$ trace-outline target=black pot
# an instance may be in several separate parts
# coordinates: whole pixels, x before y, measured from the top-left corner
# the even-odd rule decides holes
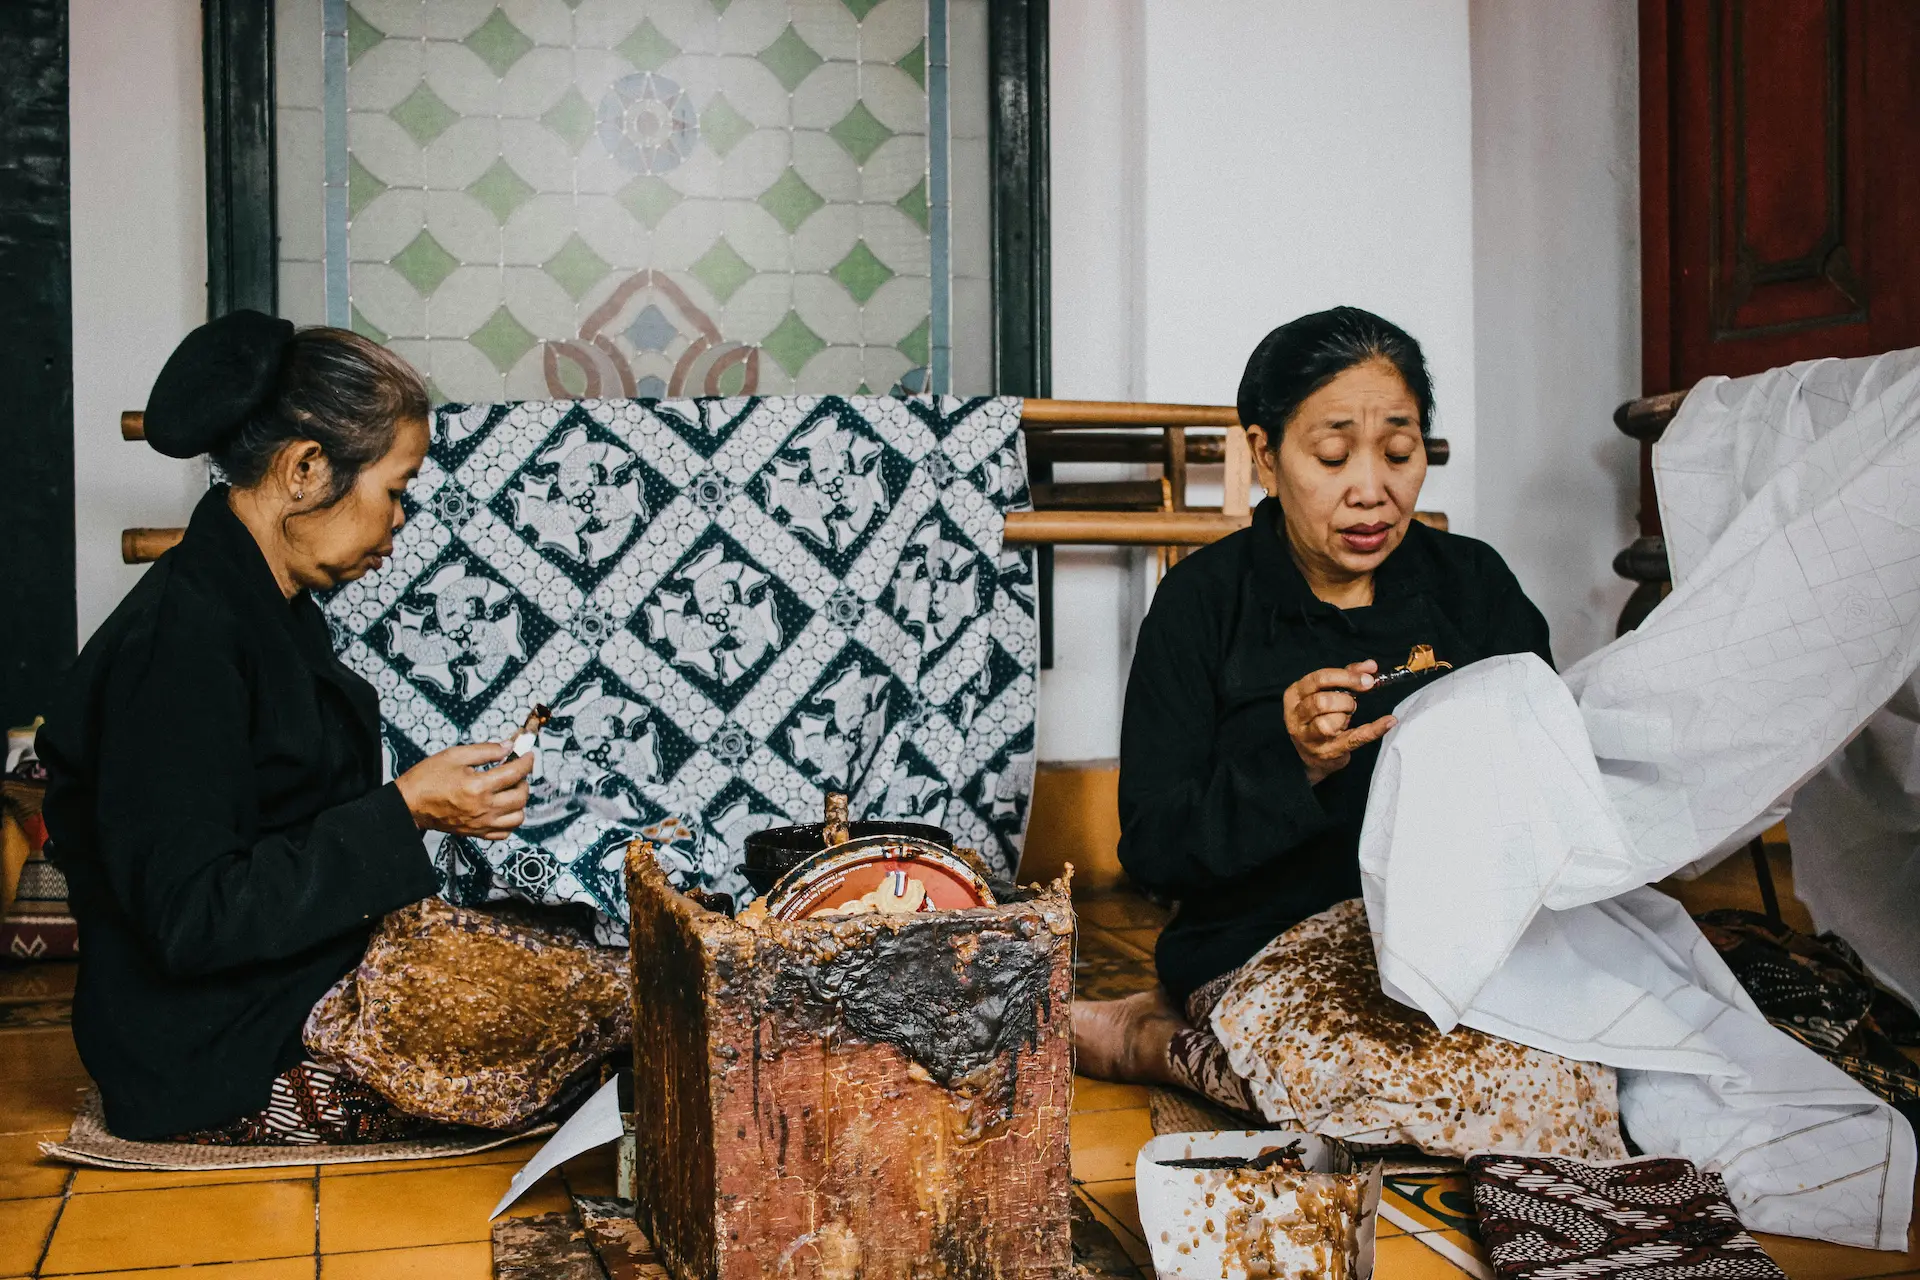
[[[746,836],[742,873],[757,894],[766,894],[787,870],[824,850],[824,822],[766,829]],[[951,851],[954,838],[949,831],[932,825],[897,821],[878,820],[848,822],[850,840],[874,837],[889,837],[922,841]]]

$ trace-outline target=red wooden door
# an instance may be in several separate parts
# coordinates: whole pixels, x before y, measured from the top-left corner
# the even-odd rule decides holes
[[[1920,0],[1640,0],[1641,185],[1643,276],[1643,396],[1683,390],[1710,374],[1741,376],[1813,357],[1866,355],[1920,344]],[[1638,624],[1666,592],[1667,571],[1651,469],[1651,444],[1666,419],[1659,415],[1619,424],[1642,441],[1640,538],[1614,561],[1617,572],[1641,583],[1622,613],[1620,631]]]
[[[1644,394],[1685,388],[1707,374],[1742,375],[1818,356],[1855,356],[1920,344],[1920,4],[1913,0],[1641,0]]]

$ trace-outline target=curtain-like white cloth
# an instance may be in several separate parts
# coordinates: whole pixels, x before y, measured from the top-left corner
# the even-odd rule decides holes
[[[1448,1027],[1460,1022],[1534,1046],[1621,1067],[1622,1117],[1637,1144],[1721,1171],[1749,1227],[1879,1248],[1904,1249],[1915,1170],[1914,1134],[1899,1114],[1812,1052],[1769,1026],[1678,904],[1644,885],[1678,871],[1707,866],[1781,817],[1808,779],[1797,810],[1796,871],[1821,923],[1840,928],[1896,986],[1914,962],[1913,857],[1916,703],[1895,699],[1920,667],[1920,351],[1862,360],[1817,362],[1696,388],[1656,451],[1656,472],[1676,589],[1642,626],[1558,677],[1529,655],[1477,663],[1409,698],[1383,748],[1361,843],[1362,876],[1385,989]],[[1880,821],[1842,828],[1879,798],[1900,799]]]

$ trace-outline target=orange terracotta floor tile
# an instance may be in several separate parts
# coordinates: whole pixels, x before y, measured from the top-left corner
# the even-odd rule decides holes
[[[1104,1182],[1132,1178],[1137,1151],[1153,1136],[1150,1116],[1144,1108],[1137,1109],[1078,1113],[1069,1117],[1072,1177],[1084,1182]]]
[[[40,1155],[38,1144],[43,1141],[54,1141],[64,1136],[64,1130],[0,1136],[0,1201],[62,1195],[72,1174],[72,1167],[51,1161]]]
[[[312,1164],[256,1169],[209,1169],[192,1171],[112,1170],[85,1167],[75,1169],[71,1191],[75,1194],[170,1189],[204,1186],[294,1181],[311,1184],[316,1172]]]
[[[1912,1251],[1901,1253],[1854,1248],[1799,1238],[1761,1234],[1756,1236],[1776,1264],[1794,1280],[1863,1280],[1867,1278],[1920,1273],[1920,1252]]]
[[[320,1179],[320,1251],[324,1254],[396,1249],[490,1240],[489,1212],[507,1188],[516,1166],[503,1163]],[[510,1213],[522,1216],[566,1207],[567,1199],[559,1179],[550,1174],[518,1201]]]
[[[315,1273],[315,1260],[310,1256],[197,1266],[188,1270],[172,1267],[153,1269],[126,1270],[103,1273],[112,1280],[313,1280]]]
[[[1148,1091],[1145,1086],[1102,1081],[1076,1075],[1073,1084],[1074,1090],[1072,1108],[1075,1113],[1127,1109],[1137,1109],[1147,1107]]]
[[[417,1248],[325,1255],[320,1259],[319,1280],[490,1280],[492,1273],[491,1245],[484,1241]]]
[[[314,1186],[310,1180],[205,1186],[78,1195],[69,1198],[41,1271],[44,1275],[278,1258],[312,1254],[314,1247]]]
[[[84,1080],[54,1077],[0,1082],[0,1135],[57,1130],[64,1134],[69,1127],[79,1103]]]
[[[13,1082],[48,1078],[83,1081],[88,1077],[74,1046],[69,1027],[0,1030],[0,1089]]]
[[[0,1275],[22,1275],[31,1273],[39,1261],[51,1228],[62,1207],[59,1197],[0,1201]]]

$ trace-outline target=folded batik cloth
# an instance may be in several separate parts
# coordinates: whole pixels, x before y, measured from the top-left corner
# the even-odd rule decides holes
[[[389,914],[371,940],[361,963],[315,1004],[303,1031],[307,1049],[322,1063],[343,1066],[402,1110],[428,1119],[498,1130],[518,1129],[572,1096],[572,1088],[630,1037],[631,1029],[627,951],[591,945],[583,932],[428,900]]]
[[[1236,1073],[1246,1079],[1266,1118],[1274,1124],[1366,1144],[1413,1145],[1430,1154],[1457,1156],[1488,1150],[1562,1154],[1596,1160],[1622,1159],[1614,1069],[1527,1047],[1462,1026],[1443,1034],[1426,1014],[1383,994],[1363,904],[1357,899],[1342,903],[1286,931],[1239,971],[1212,1013],[1211,1023]]]
[[[1495,1273],[1502,1280],[1568,1280],[1625,1275],[1656,1276],[1663,1280],[1718,1280],[1723,1277],[1785,1280],[1785,1275],[1741,1224],[1718,1174],[1703,1173],[1682,1159],[1652,1158],[1598,1165],[1557,1157],[1486,1154],[1472,1157],[1466,1164],[1482,1240]]]
[[[1723,908],[1696,917],[1701,929],[1769,1022],[1821,1055],[1900,1110],[1911,1123],[1920,1124],[1920,1065],[1904,1055],[1898,1045],[1920,1043],[1913,1010],[1879,987],[1851,947],[1836,935],[1809,936],[1761,913]]]
[[[50,849],[41,809],[45,786],[43,770],[38,780],[27,776],[40,767],[30,756],[0,783],[0,876],[5,876],[4,910],[0,910],[0,956],[10,960],[73,959],[78,953],[78,926],[68,904],[68,887],[64,875],[48,856]]]

